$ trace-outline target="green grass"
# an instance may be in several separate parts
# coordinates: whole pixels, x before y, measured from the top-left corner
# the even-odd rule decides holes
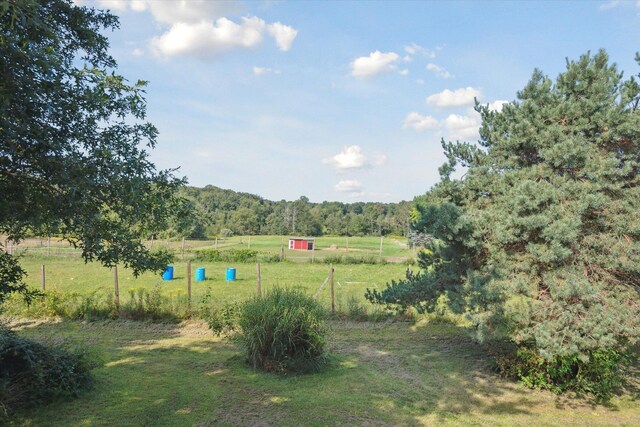
[[[103,294],[114,290],[113,270],[104,267],[97,263],[84,263],[79,257],[58,257],[34,256],[27,253],[21,260],[21,264],[28,274],[26,281],[27,285],[34,288],[41,288],[40,267],[45,264],[46,289],[83,295],[89,295],[96,292]],[[204,263],[192,261],[192,300],[196,305],[209,287],[215,304],[246,299],[256,293],[256,265],[252,263]],[[346,311],[349,299],[354,298],[369,310],[380,309],[370,305],[363,297],[366,288],[383,288],[388,281],[404,276],[407,265],[390,263],[388,264],[359,264],[355,265],[343,264],[334,267],[334,276],[336,305],[339,311]],[[282,263],[261,263],[261,286],[264,293],[274,286],[302,288],[310,296],[316,292],[328,275],[330,266],[320,263],[306,263],[284,262]],[[131,272],[123,268],[119,269],[119,288],[122,303],[129,298],[128,294],[131,289],[145,288],[150,291],[156,284],[160,286],[164,295],[174,298],[183,297],[187,294],[187,261],[174,262],[174,280],[164,282],[159,274],[145,273],[136,279]],[[328,283],[319,294],[317,299],[327,308],[330,304],[330,291]],[[226,267],[236,267],[238,279],[234,282],[226,282]],[[195,271],[196,267],[205,267],[207,280],[200,282],[195,282]],[[15,298],[7,304],[12,313],[17,313],[21,306],[19,299]]]
[[[269,425],[524,425],[640,425],[639,389],[637,384],[606,406],[595,405],[583,399],[529,390],[498,377],[492,372],[484,351],[470,340],[465,330],[449,324],[366,323],[332,322],[329,338],[330,367],[321,373],[304,376],[280,377],[255,371],[243,364],[236,346],[214,336],[199,322],[157,325],[118,321],[84,323],[69,321],[27,321],[13,323],[20,333],[33,338],[88,347],[104,365],[95,370],[96,388],[77,399],[59,402],[16,415],[7,422],[14,426],[94,426]]]
[[[200,249],[233,249],[249,248],[266,253],[279,254],[283,243],[287,260],[302,262],[306,262],[312,259],[321,260],[326,256],[347,255],[355,257],[380,258],[380,237],[341,237],[325,236],[316,238],[316,251],[288,250],[288,236],[234,236],[226,239],[220,238],[216,240],[184,240],[184,252],[186,258],[193,255],[193,251]],[[23,241],[17,248],[30,254],[42,256],[50,255],[55,256],[70,256],[79,255],[81,251],[69,247],[68,243],[52,238],[50,250],[47,239],[34,239]],[[382,243],[382,258],[391,262],[401,262],[414,258],[414,253],[407,245],[406,239],[393,237],[384,237]],[[146,246],[161,247],[167,247],[175,250],[180,259],[182,255],[182,239],[172,240],[148,241]]]

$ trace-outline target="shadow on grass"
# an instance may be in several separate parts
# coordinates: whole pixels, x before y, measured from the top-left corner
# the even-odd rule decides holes
[[[27,335],[40,339],[54,339],[94,348],[101,356],[105,364],[95,370],[96,384],[94,389],[76,400],[58,403],[16,416],[12,421],[16,425],[41,425],[54,420],[56,425],[284,425],[402,425],[460,423],[500,423],[523,424],[534,421],[547,410],[556,411],[550,420],[560,424],[567,408],[580,409],[586,404],[567,398],[561,402],[549,393],[534,392],[500,378],[493,373],[485,352],[468,337],[464,330],[451,325],[434,324],[418,327],[403,323],[332,322],[329,347],[330,364],[316,374],[283,377],[255,371],[246,365],[237,347],[229,342],[214,338],[202,323],[171,324],[113,321],[86,323],[65,321],[58,323],[15,324]],[[638,396],[637,383],[630,392]]]

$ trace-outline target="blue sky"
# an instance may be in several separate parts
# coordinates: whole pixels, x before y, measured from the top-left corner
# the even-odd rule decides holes
[[[565,58],[576,59],[585,52],[605,48],[626,76],[640,71],[633,59],[640,46],[640,1],[491,2],[329,2],[130,0],[75,0],[83,5],[110,10],[120,17],[121,29],[108,35],[121,74],[131,80],[148,79],[148,119],[159,128],[158,146],[150,156],[159,168],[181,167],[178,174],[187,176],[191,186],[212,185],[255,194],[274,200],[293,200],[304,195],[316,203],[324,200],[396,202],[422,194],[438,181],[437,169],[444,161],[439,139],[476,141],[479,118],[471,108],[474,97],[498,110],[503,102],[514,100],[536,67],[553,78],[565,68]]]

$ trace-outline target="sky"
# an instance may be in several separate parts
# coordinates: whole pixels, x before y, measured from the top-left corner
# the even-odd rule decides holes
[[[640,0],[628,1],[437,2],[433,1],[205,1],[197,0],[74,0],[77,4],[108,10],[120,17],[120,29],[108,33],[112,54],[118,63],[118,73],[133,82],[139,79],[150,81],[146,93],[148,118],[159,130],[158,144],[150,157],[160,169],[180,167],[176,175],[188,177],[189,185],[201,187],[209,185],[255,194],[271,200],[294,200],[304,195],[313,202],[330,201],[354,202],[359,201],[399,202],[423,194],[439,180],[437,168],[445,161],[440,140],[478,141],[479,115],[473,110],[474,98],[498,111],[503,103],[514,101],[536,67],[553,79],[566,68],[566,61],[603,48],[626,76],[639,74],[640,69],[633,59],[640,47]]]

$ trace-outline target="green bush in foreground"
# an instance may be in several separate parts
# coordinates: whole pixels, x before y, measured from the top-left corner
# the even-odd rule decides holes
[[[326,328],[325,324],[326,312],[318,302],[298,290],[275,288],[263,298],[255,297],[239,305],[228,305],[210,318],[209,325],[216,334],[236,332],[235,338],[244,350],[247,360],[254,368],[281,374],[310,372],[316,370],[325,363]]]
[[[89,363],[83,355],[70,352],[58,347],[49,346],[20,337],[12,331],[0,325],[0,407],[5,416],[15,410],[49,402],[59,398],[75,397],[82,391],[90,387],[92,383],[90,372],[93,366]]]

